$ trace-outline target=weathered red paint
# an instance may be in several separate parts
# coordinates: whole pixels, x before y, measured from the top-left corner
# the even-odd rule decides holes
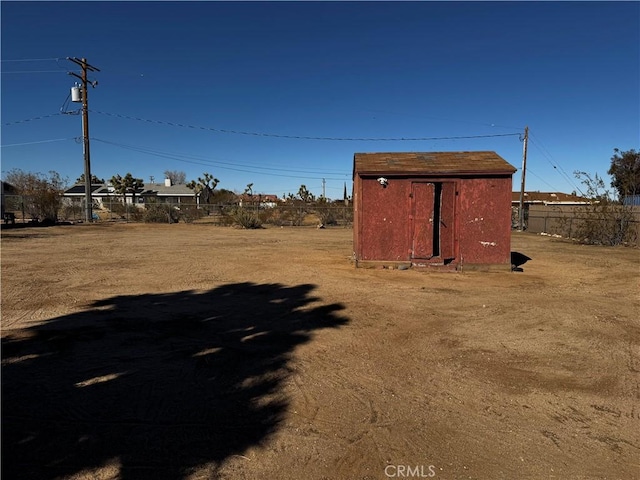
[[[412,252],[412,258],[417,259],[431,259],[434,255],[434,244],[433,240],[434,226],[434,212],[432,207],[435,200],[435,183],[417,182],[412,184]]]
[[[410,183],[394,181],[384,188],[375,178],[369,178],[364,181],[358,182],[360,191],[357,195],[361,198],[368,198],[367,202],[360,205],[361,214],[359,218],[367,220],[359,222],[361,244],[358,257],[364,260],[383,260],[404,261],[408,258],[410,246],[407,241],[407,236],[409,232],[408,217],[406,210],[398,207],[401,205],[406,206],[410,191]]]
[[[512,181],[510,177],[504,178],[465,179],[461,184],[459,197],[459,222],[460,260],[463,265],[473,264],[490,265],[510,265],[511,211],[510,205],[511,197]]]
[[[378,170],[375,175],[354,171],[354,255],[358,265],[380,262],[397,263],[410,263],[415,266],[483,267],[498,266],[510,268],[511,204],[511,173],[507,167],[506,172],[436,173],[411,171],[403,174],[396,169],[386,172]],[[384,186],[377,180],[382,176],[389,181]]]

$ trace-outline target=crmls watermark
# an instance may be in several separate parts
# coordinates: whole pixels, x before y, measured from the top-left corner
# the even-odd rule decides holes
[[[390,478],[432,478],[436,476],[436,467],[433,465],[387,465],[384,470],[385,475]]]

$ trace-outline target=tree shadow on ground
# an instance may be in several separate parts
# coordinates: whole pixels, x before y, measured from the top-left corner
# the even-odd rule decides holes
[[[119,465],[118,479],[180,479],[188,477],[198,466],[208,465],[213,470],[230,456],[262,443],[279,428],[290,402],[282,392],[295,347],[311,340],[314,330],[339,327],[349,321],[335,313],[345,307],[338,304],[322,304],[319,298],[310,295],[315,286],[243,283],[226,285],[201,293],[186,291],[174,293],[114,297],[96,303],[86,312],[59,317],[2,339],[2,478],[48,480],[91,471],[106,464]]]

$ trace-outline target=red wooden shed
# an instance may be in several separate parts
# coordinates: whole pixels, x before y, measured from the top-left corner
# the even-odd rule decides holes
[[[512,176],[516,169],[496,153],[489,151],[472,152],[380,153],[355,153],[354,158],[354,253],[357,266],[419,267],[436,266],[453,269],[510,269],[511,206]]]

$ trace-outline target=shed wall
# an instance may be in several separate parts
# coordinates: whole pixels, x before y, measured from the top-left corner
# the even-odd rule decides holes
[[[510,267],[511,211],[511,190],[512,182],[510,177],[506,178],[468,179],[461,181],[458,199],[459,204],[458,225],[460,262],[464,265],[470,264],[493,265],[506,265]]]
[[[453,229],[451,244],[454,248],[452,266],[467,265],[503,265],[508,268],[510,264],[511,209],[511,176],[472,178],[438,177],[427,176],[395,177],[389,176],[389,182],[385,189],[374,176],[356,175],[354,179],[354,254],[358,262],[411,262],[413,249],[412,214],[412,185],[416,183],[432,182],[455,186]],[[438,257],[434,262],[443,261]]]

